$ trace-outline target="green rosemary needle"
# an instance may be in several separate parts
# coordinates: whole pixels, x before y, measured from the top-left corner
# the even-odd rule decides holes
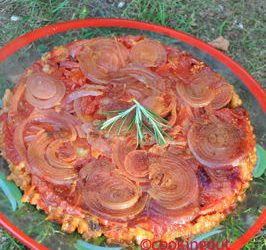
[[[166,143],[165,137],[172,139],[170,135],[166,133],[164,129],[168,129],[171,128],[165,124],[168,122],[157,114],[141,105],[138,101],[134,100],[133,99],[134,105],[126,110],[115,110],[103,112],[100,112],[100,114],[118,114],[104,121],[99,129],[102,130],[108,129],[109,134],[113,127],[118,121],[121,121],[121,125],[119,127],[117,134],[119,135],[123,126],[131,113],[134,112],[129,125],[127,128],[127,131],[130,131],[135,124],[136,130],[136,135],[137,145],[141,144],[146,139],[144,131],[147,131],[151,136],[155,138],[156,143],[160,145],[165,145]]]

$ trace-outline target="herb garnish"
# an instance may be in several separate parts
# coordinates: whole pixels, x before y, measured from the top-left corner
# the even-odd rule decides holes
[[[98,112],[101,114],[118,114],[102,123],[100,130],[104,130],[108,128],[108,132],[109,134],[113,127],[119,120],[122,121],[117,133],[119,136],[121,130],[130,114],[134,111],[131,121],[127,128],[127,132],[131,130],[134,124],[136,128],[136,133],[137,145],[142,144],[146,139],[144,132],[146,130],[151,136],[155,138],[157,144],[162,145],[166,144],[165,136],[172,140],[171,136],[167,133],[166,133],[164,129],[168,129],[172,127],[166,125],[168,121],[164,119],[157,114],[141,105],[138,101],[134,100],[133,101],[135,104],[127,110],[117,110],[102,112]]]

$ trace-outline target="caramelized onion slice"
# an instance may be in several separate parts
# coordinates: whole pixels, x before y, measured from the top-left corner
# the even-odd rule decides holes
[[[45,133],[41,133],[30,145],[27,151],[27,155],[29,164],[31,168],[31,173],[35,174],[40,177],[52,183],[57,184],[71,184],[78,176],[77,171],[73,168],[59,168],[51,166],[47,161],[45,157],[45,153],[48,145],[54,140]]]
[[[162,223],[166,223],[168,227],[169,223],[179,224],[186,224],[186,223],[191,221],[197,217],[199,213],[199,209],[198,204],[191,204],[187,206],[183,207],[179,209],[168,209],[162,206],[156,202],[156,201],[152,200],[149,205],[148,210],[148,216]]]
[[[103,91],[104,87],[100,85],[94,85],[90,84],[92,85],[86,85],[82,88],[71,93],[64,99],[64,102],[67,104],[73,101],[82,97],[91,96],[99,96],[103,94]]]
[[[41,73],[36,73],[27,78],[27,90],[35,97],[39,99],[48,99],[54,96],[56,92],[56,86],[55,79],[44,73],[43,73],[39,72]]]
[[[108,140],[109,139],[104,138],[102,134],[100,134],[99,130],[98,130],[90,124],[85,124],[87,125],[86,130],[87,137],[87,141],[91,147],[97,154],[102,155],[106,157],[111,158],[112,151],[110,143]]]
[[[95,39],[90,39],[92,40],[83,40],[75,41],[71,43],[68,44],[69,55],[73,58],[77,58],[75,57],[81,52],[85,45],[91,43],[89,42]]]
[[[210,107],[213,109],[217,110],[227,105],[230,101],[232,97],[233,91],[233,87],[229,84],[223,84],[223,85],[215,89],[215,96],[211,103],[210,102]]]
[[[176,85],[177,92],[184,101],[193,107],[203,107],[208,105],[215,97],[215,88],[221,86],[221,82],[225,80],[221,76],[213,71],[209,68],[203,65],[196,65],[190,69],[190,75],[186,77],[182,76],[178,76],[179,80]]]
[[[167,56],[166,50],[160,42],[148,39],[144,39],[136,44],[131,50],[129,55],[131,62],[136,63],[140,63],[144,66],[149,67],[156,67],[166,62]]]
[[[150,166],[150,175],[151,187],[148,192],[152,198],[148,208],[148,215],[152,218],[163,222],[183,224],[192,220],[196,217],[199,212],[198,202],[199,192],[198,182],[196,174],[188,161],[175,154],[169,153],[161,157],[159,162],[155,163]]]
[[[159,94],[159,90],[164,90],[165,86],[165,83],[163,79],[158,75],[147,68],[144,68],[138,65],[130,65],[127,67],[122,68],[116,72],[111,73],[110,75],[112,78],[112,82],[117,83],[129,83],[134,84],[134,81],[138,81],[145,84],[145,85],[157,90]],[[134,80],[133,82],[131,81]]]
[[[164,207],[168,209],[180,209],[196,202],[197,202],[199,192],[198,188],[198,184],[197,177],[194,171],[190,166],[188,162],[177,155],[176,156],[169,153],[169,155],[163,158],[160,163],[155,163],[150,166],[150,171],[149,176],[151,183],[151,187],[148,192],[155,201],[159,204]]]
[[[74,154],[74,150],[69,150],[68,155],[65,154],[63,159],[59,157],[60,153],[60,150],[62,150],[62,148],[67,142],[67,141],[60,139],[56,140],[55,140],[48,145],[46,152],[46,158],[49,164],[54,167],[59,168],[65,169],[69,168],[73,168],[73,166],[71,163],[76,160],[76,155]]]
[[[47,109],[51,108],[60,103],[65,94],[65,87],[64,83],[53,77],[45,73],[41,72],[38,72],[31,75],[27,78],[25,96],[27,101],[33,106],[42,109]]]
[[[108,82],[108,76],[103,70],[99,69],[99,67],[97,63],[97,59],[98,58],[94,59],[94,54],[92,50],[87,50],[77,57],[80,65],[81,70],[85,76],[93,82],[95,83],[102,84],[107,84]]]
[[[147,108],[151,110],[160,116],[163,117],[167,116],[171,111],[176,104],[175,100],[175,96],[171,94],[163,94],[165,95],[149,96],[142,101],[142,104]]]
[[[135,137],[128,137],[126,138],[116,138],[113,145],[112,150],[112,160],[113,162],[118,168],[121,172],[121,173],[125,173],[124,164],[125,159],[127,154],[137,148]]]
[[[177,92],[182,99],[188,104],[193,107],[202,107],[206,106],[214,99],[215,95],[213,88],[211,88],[209,84],[203,83],[205,82],[194,84],[188,84],[181,81],[177,82],[176,87]]]
[[[135,205],[141,195],[141,191],[139,187],[134,184],[134,183],[123,177],[118,175],[112,175],[110,179],[104,183],[97,193],[98,199],[102,206],[108,209],[108,208],[114,210],[120,210],[127,209]]]
[[[246,131],[238,124],[232,124],[230,119],[228,120],[221,120],[215,116],[200,120],[197,122],[193,123],[189,130],[187,138],[189,147],[192,153],[197,160],[204,165],[209,167],[214,168],[224,167],[230,165],[237,166],[239,162],[247,153],[247,144],[248,146]],[[222,114],[223,111],[218,111]]]
[[[61,112],[63,113],[59,113],[53,110],[45,110],[40,111],[36,110],[29,116],[26,123],[35,122],[42,124],[47,124],[52,126],[52,132],[51,130],[47,128],[51,134],[52,135],[57,138],[63,138],[71,141],[75,141],[77,137],[77,132],[75,127],[79,124],[75,117],[67,113]]]
[[[99,200],[98,194],[95,192],[90,192],[84,189],[83,194],[83,198],[85,205],[86,209],[88,209],[91,214],[95,215],[108,220],[118,222],[129,222],[127,221],[133,219],[143,211],[148,201],[148,195],[146,194],[142,195],[134,205],[124,209],[111,209],[104,206],[103,206]]]
[[[82,194],[84,206],[93,214],[108,219],[118,221],[124,221],[133,218],[143,210],[147,200],[147,196],[142,196],[141,188],[129,180],[113,171],[113,165],[109,162],[105,160],[94,160],[86,166],[80,171],[80,177],[86,180],[82,190]]]
[[[52,132],[50,127],[48,132],[56,137],[63,137],[68,140],[73,141],[77,138],[77,133],[75,127],[79,123],[72,115],[64,113],[58,113],[53,110],[43,110],[39,111],[35,110],[37,111],[32,112],[30,116],[25,120],[24,120],[20,126],[16,127],[14,134],[14,139],[13,143],[20,156],[21,160],[26,160],[26,147],[24,137],[26,131],[31,130],[30,128],[32,123],[37,122],[40,129],[35,129],[35,133],[31,134],[34,135],[41,131],[49,128],[48,123],[52,128]],[[45,126],[41,127],[46,123],[46,128]],[[28,129],[27,126],[30,126]]]
[[[125,158],[124,167],[126,176],[130,179],[139,182],[146,182],[148,181],[149,163],[148,155],[146,150],[135,150],[128,153]]]
[[[80,67],[83,73],[93,82],[101,84],[107,84],[110,78],[108,74],[111,72],[116,71],[120,68],[125,66],[125,62],[127,61],[128,53],[127,49],[120,43],[116,39],[106,38],[102,38],[91,43],[87,43],[85,48],[83,52],[78,56],[78,60],[80,64]]]
[[[111,172],[113,172],[115,168],[109,161],[101,159],[94,159],[80,170],[79,175],[80,179],[84,179],[86,183],[86,187],[91,190],[94,191],[98,190],[99,186],[100,186],[110,178]]]
[[[25,127],[27,123],[27,121],[23,121],[21,125],[16,128],[14,132],[14,136],[13,141],[15,148],[17,151],[21,160],[22,161],[26,160],[26,147],[23,135]]]
[[[122,61],[126,61],[128,56],[128,51],[126,47],[115,37],[109,38],[100,37],[100,38],[91,39],[90,41],[86,46],[91,48],[95,50],[105,49],[109,49],[113,50],[117,53],[119,58],[120,58],[122,64]]]
[[[155,96],[159,95],[159,91],[155,88],[151,88],[151,87],[145,84],[134,79],[127,79],[129,80],[125,80],[126,84],[120,83],[113,83],[113,87],[109,90],[111,91],[106,92],[107,96],[112,98],[113,99],[113,103],[117,103],[122,100],[124,103],[128,104],[123,106],[130,106],[130,101],[131,101],[133,97],[141,102],[150,96]]]

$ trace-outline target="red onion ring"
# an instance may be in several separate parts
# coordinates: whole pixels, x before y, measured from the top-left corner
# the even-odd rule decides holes
[[[73,161],[75,161],[77,157],[76,158],[76,154],[72,153],[72,157],[71,157],[68,159],[66,158],[63,160],[59,158],[58,157],[58,152],[60,152],[60,147],[66,143],[67,141],[60,139],[56,140],[55,140],[48,145],[46,151],[46,158],[48,163],[52,166],[56,168],[69,169],[73,168]]]
[[[197,217],[199,213],[199,209],[198,205],[192,204],[188,206],[184,207],[180,209],[167,209],[159,204],[155,201],[154,200],[150,202],[148,209],[148,216],[162,223],[166,223],[166,225],[169,225],[169,223],[174,224],[179,224],[181,225],[190,222]]]
[[[91,96],[98,96],[103,94],[103,92],[102,90],[106,87],[99,85],[85,85],[84,87],[80,89],[73,92],[67,96],[64,100],[65,103],[67,104],[73,101],[82,97]]]
[[[54,139],[50,137],[45,133],[41,133],[30,145],[27,151],[27,155],[29,164],[31,168],[31,173],[35,174],[40,177],[52,183],[57,184],[70,184],[77,179],[78,175],[77,171],[73,168],[60,168],[54,167],[49,164],[45,158],[45,154],[47,147]]]
[[[96,40],[86,44],[83,52],[78,56],[78,60],[80,64],[80,68],[86,77],[95,83],[103,84],[107,84],[109,80],[109,73],[115,71],[116,71],[120,68],[125,66],[125,62],[128,56],[128,52],[126,48],[120,43],[117,40],[109,38],[101,38],[103,39]]]
[[[162,117],[166,117],[171,111],[176,104],[175,103],[175,96],[171,94],[164,94],[166,95],[154,96],[149,96],[142,101],[142,105],[151,110],[157,114]]]
[[[115,139],[112,149],[112,159],[113,163],[117,166],[119,170],[123,173],[125,172],[124,167],[124,162],[127,154],[137,148],[135,137],[128,137],[126,138],[119,138]]]
[[[150,172],[149,176],[151,181],[151,186],[148,192],[152,198],[152,200],[150,204],[148,213],[151,218],[163,219],[164,222],[169,221],[180,224],[190,221],[195,218],[199,211],[198,204],[199,189],[198,184],[197,177],[194,171],[190,166],[190,163],[176,155],[168,153],[167,155],[161,157],[158,163],[150,164]]]
[[[166,51],[162,44],[160,42],[148,39],[144,39],[136,43],[133,47],[130,52],[129,59],[130,57],[131,62],[135,63],[139,63],[147,67],[155,67],[160,65],[166,62],[167,56]]]
[[[82,194],[84,206],[93,214],[100,217],[115,221],[125,221],[129,219],[132,219],[143,210],[147,201],[147,195],[142,196],[141,189],[132,182],[124,177],[123,177],[112,171],[113,168],[111,164],[103,160],[95,160],[84,169],[82,175],[84,179],[85,176],[85,185],[82,189]]]
[[[247,153],[247,145],[248,145],[246,132],[238,125],[232,124],[230,120],[222,120],[218,118],[213,116],[214,117],[207,117],[206,119],[202,119],[192,124],[189,130],[187,138],[189,147],[192,153],[197,160],[204,165],[213,168],[225,167],[230,165],[237,166],[239,163]]]
[[[101,205],[106,208],[108,209],[115,210],[120,210],[127,209],[133,206],[137,203],[140,196],[141,196],[141,192],[140,188],[127,179],[122,177],[122,176],[117,175],[119,176],[114,176],[106,182],[103,185],[97,193],[98,199]]]
[[[133,180],[137,182],[148,182],[149,164],[148,154],[146,150],[135,150],[128,153],[125,158],[124,165],[125,175],[131,180]]]
[[[148,87],[152,88],[158,92],[159,94],[159,91],[164,89],[165,87],[165,83],[163,79],[158,75],[150,70],[146,68],[144,68],[138,65],[130,65],[127,67],[121,68],[121,69],[117,71],[110,74],[111,80],[113,83],[127,83],[131,81],[132,84],[132,80],[136,80],[147,85]]]
[[[180,81],[176,84],[176,88],[177,92],[182,99],[188,104],[193,107],[203,107],[208,105],[214,98],[215,97],[213,89],[208,85],[204,83],[198,84],[186,84]]]
[[[209,106],[213,109],[217,110],[227,105],[230,101],[232,97],[233,91],[233,87],[229,84],[223,84],[223,85],[215,89],[215,96],[213,100],[212,101]]]
[[[62,114],[58,113],[53,110],[44,110],[40,111],[36,110],[25,120],[23,121],[21,125],[16,128],[14,132],[14,139],[13,141],[14,145],[20,156],[21,160],[26,160],[26,147],[24,139],[24,132],[26,128],[27,125],[33,122],[45,123],[49,123],[53,126],[55,131],[61,130],[59,129],[67,130],[68,134],[67,139],[71,141],[75,141],[77,137],[77,133],[75,127],[78,123],[78,121],[71,115],[63,113]],[[59,135],[57,131],[54,135]],[[64,138],[65,138],[66,134],[63,134]]]
[[[151,196],[154,199],[162,206],[168,209],[178,209],[187,206],[192,203],[196,202],[198,198],[198,183],[196,175],[192,168],[191,169],[190,164],[180,157],[169,157],[162,159],[162,162],[153,164],[150,166],[150,170],[149,177],[151,181],[151,187],[148,192]]]
[[[25,96],[27,101],[33,106],[42,109],[48,109],[53,107],[56,105],[58,105],[64,96],[66,91],[64,83],[53,77],[47,74],[42,72],[38,72],[31,75],[27,78]]]

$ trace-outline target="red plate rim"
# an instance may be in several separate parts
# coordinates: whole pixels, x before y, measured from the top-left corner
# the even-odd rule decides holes
[[[225,54],[199,39],[185,33],[169,28],[151,23],[117,18],[88,18],[90,19],[73,20],[49,25],[35,30],[25,34],[11,41],[0,49],[0,62],[2,62],[23,47],[41,38],[71,30],[89,27],[118,27],[138,29],[155,32],[180,40],[206,52],[225,65],[236,75],[240,78],[257,100],[265,113],[266,111],[266,93],[259,83],[243,68],[237,63]],[[40,249],[42,250],[47,249],[24,233],[9,221],[4,215],[0,213],[0,224],[15,237],[31,249]],[[251,228],[235,242],[230,245],[230,249],[239,249],[254,237],[266,222],[266,209],[264,209],[261,215]]]

